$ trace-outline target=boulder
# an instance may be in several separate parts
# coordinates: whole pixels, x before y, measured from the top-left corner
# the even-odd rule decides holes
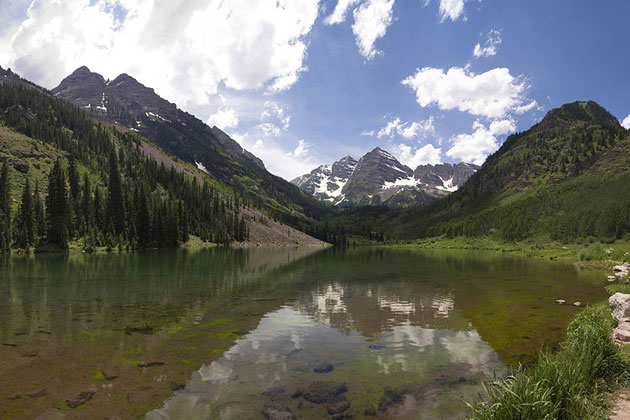
[[[559,299],[554,302],[557,304],[563,305],[566,304],[566,301],[561,299]]]
[[[579,302],[574,302],[574,303],[573,305],[577,307],[581,306],[581,302],[577,301]]]
[[[616,328],[614,331],[614,339],[622,342],[630,342],[630,329]]]
[[[630,317],[630,294],[616,293],[609,298],[609,304],[612,312],[612,316],[618,323],[625,318]]]
[[[613,282],[617,280],[617,277],[613,276],[607,276],[607,280],[610,282]]]

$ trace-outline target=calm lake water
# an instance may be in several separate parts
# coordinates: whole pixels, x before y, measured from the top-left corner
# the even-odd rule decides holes
[[[292,418],[330,418],[337,410],[354,418],[465,418],[465,401],[478,401],[481,381],[505,376],[518,362],[530,363],[542,348],[554,349],[563,338],[564,330],[579,308],[553,304],[555,299],[593,303],[606,298],[601,274],[566,265],[475,251],[421,251],[370,249],[342,250],[285,249],[215,250],[192,253],[180,251],[127,254],[18,257],[0,259],[0,414],[0,418],[78,418],[221,419]],[[65,402],[84,392],[94,392],[91,401],[71,410]]]

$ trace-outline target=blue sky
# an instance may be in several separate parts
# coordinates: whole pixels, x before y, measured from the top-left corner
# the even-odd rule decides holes
[[[387,149],[411,167],[425,163],[468,161],[481,164],[512,132],[525,130],[545,116],[545,112],[564,103],[593,98],[622,121],[630,114],[628,71],[630,64],[630,37],[625,29],[630,11],[630,2],[622,0],[595,2],[580,0],[531,1],[479,0],[290,0],[233,0],[227,3],[213,0],[164,1],[158,0],[16,0],[0,3],[0,64],[51,89],[74,68],[85,65],[111,79],[124,71],[210,124],[217,125],[262,159],[272,172],[289,179],[348,154],[358,158],[376,146]]]

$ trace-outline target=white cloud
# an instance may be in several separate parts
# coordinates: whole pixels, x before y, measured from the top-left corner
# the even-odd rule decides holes
[[[625,129],[630,130],[630,113],[623,121],[621,124]]]
[[[475,45],[473,53],[476,58],[483,57],[493,56],[497,54],[498,47],[502,42],[501,33],[497,30],[492,30],[487,34],[487,39],[483,47],[478,43]]]
[[[386,126],[380,129],[377,134],[378,138],[386,137],[393,138],[396,134],[405,138],[406,139],[411,139],[420,136],[425,136],[429,133],[433,133],[435,129],[434,124],[434,119],[432,116],[428,119],[420,122],[402,122],[399,117],[388,122]]]
[[[279,135],[281,131],[280,127],[279,127],[274,124],[269,122],[264,122],[266,123],[261,123],[256,126],[257,129],[263,132],[265,136],[269,137],[274,136],[274,137]]]
[[[280,141],[271,137],[261,138],[255,130],[232,135],[233,138],[238,141],[242,147],[255,153],[257,157],[263,160],[267,168],[270,172],[289,180],[309,172],[315,167],[323,162],[314,161],[309,149],[310,145],[304,140],[298,141],[297,146],[291,149],[286,148],[288,147],[285,140]]]
[[[42,0],[32,3],[26,20],[18,27],[3,32],[0,38],[0,58],[2,62],[26,77],[49,88],[54,87],[62,78],[81,65],[85,65],[111,79],[123,72],[131,74],[144,84],[154,87],[159,94],[183,107],[205,104],[221,83],[235,90],[266,89],[270,91],[284,90],[293,85],[304,70],[308,36],[319,12],[319,0],[232,0],[228,1],[200,0]]]
[[[293,152],[289,153],[289,155],[298,158],[302,158],[306,157],[309,153],[309,146],[310,146],[304,139],[300,139],[302,140],[299,140],[298,145]]]
[[[361,136],[365,136],[372,137],[375,135],[375,130],[368,130],[366,129],[360,133]]]
[[[415,74],[403,80],[402,84],[410,87],[415,91],[418,103],[422,108],[435,103],[441,110],[450,110],[455,109],[475,115],[490,118],[500,118],[511,112],[524,112],[535,106],[536,102],[531,102],[522,108],[526,101],[526,92],[528,87],[523,77],[513,77],[508,68],[496,68],[477,75],[465,68],[453,67],[446,72],[442,69],[426,67],[417,70]]]
[[[464,0],[440,0],[439,10],[441,17],[441,21],[443,22],[449,19],[452,21],[456,21],[463,15],[464,11]]]
[[[393,147],[393,152],[402,163],[413,169],[417,168],[419,165],[432,164],[434,165],[442,162],[441,149],[437,148],[430,144],[426,144],[425,146],[417,148],[414,151],[411,146],[402,143]]]
[[[281,124],[283,129],[285,130],[289,129],[291,117],[288,113],[286,109],[279,106],[276,102],[270,101],[266,101],[264,104],[264,109],[260,117],[260,121],[267,121],[275,119]]]
[[[216,113],[211,115],[207,120],[206,124],[211,127],[216,126],[223,130],[231,128],[235,128],[238,124],[238,117],[235,110],[232,108],[227,107],[223,107],[218,109]]]
[[[470,134],[460,134],[451,139],[453,146],[445,153],[450,157],[456,159],[461,159],[462,161],[479,165],[483,164],[487,156],[497,150],[499,147],[497,136],[508,134],[516,130],[515,122],[511,119],[503,120],[493,121],[488,128],[478,121],[475,121],[472,127],[474,131]]]
[[[324,21],[325,24],[330,25],[339,24],[345,21],[348,10],[361,1],[359,0],[339,0],[333,11]]]
[[[368,0],[353,11],[354,21],[352,29],[356,37],[356,43],[359,48],[361,54],[369,60],[382,53],[382,52],[376,49],[374,45],[377,39],[381,38],[386,34],[388,27],[391,25],[393,18],[392,8],[393,10],[394,0]]]

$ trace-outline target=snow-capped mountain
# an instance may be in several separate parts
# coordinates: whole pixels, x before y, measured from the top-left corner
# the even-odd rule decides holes
[[[358,162],[350,156],[347,156],[331,165],[321,165],[308,174],[303,175],[291,181],[292,183],[305,192],[323,201],[328,201],[336,204],[343,199],[342,195],[342,191],[348,180],[354,171]]]
[[[335,205],[375,205],[384,204],[395,207],[424,203],[444,196],[460,187],[479,167],[466,163],[455,164],[421,165],[415,171],[400,162],[389,152],[377,147],[357,161],[349,155],[331,165],[323,165],[315,169],[310,173],[297,178],[291,182],[307,193]]]

